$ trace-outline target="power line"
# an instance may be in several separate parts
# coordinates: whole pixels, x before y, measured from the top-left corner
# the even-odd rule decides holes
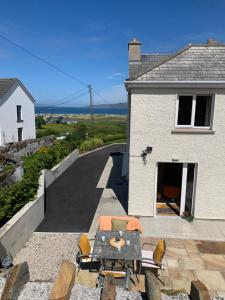
[[[15,42],[1,34],[0,35],[0,39],[1,37],[4,41],[5,40],[19,49],[25,52],[31,56],[35,58],[45,64],[59,72],[65,76],[66,76],[80,83],[86,87],[87,88],[89,88],[89,84],[87,84],[78,78],[69,73],[65,71],[61,68],[47,60],[35,54],[29,50]],[[91,89],[106,103],[108,103],[108,101],[98,92],[93,88]]]
[[[6,37],[1,34],[0,33],[0,37],[5,40],[12,44],[13,45],[21,50],[25,51],[28,54],[37,59],[43,63],[49,66],[66,76],[78,82],[87,87],[88,87],[88,84],[85,83],[71,74],[65,71],[59,67],[43,58],[33,53],[29,50],[28,50],[22,46],[18,44],[10,39]]]
[[[75,100],[76,99],[77,99],[86,94],[87,94],[87,91],[86,91],[82,93],[77,96],[63,102],[59,104],[58,104],[54,106],[58,106],[57,107],[62,105],[66,103],[68,103]]]
[[[55,102],[52,102],[54,103],[50,105],[52,106],[56,106],[60,104],[62,102],[66,100],[72,99],[79,93],[85,89],[87,88],[85,87],[73,93],[68,96],[61,99],[59,99]]]
[[[107,104],[110,103],[99,93],[94,89],[93,88],[94,93],[100,97],[103,101],[106,105]]]

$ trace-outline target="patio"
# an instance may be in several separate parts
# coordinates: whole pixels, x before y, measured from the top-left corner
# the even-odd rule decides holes
[[[211,297],[225,297],[225,242],[210,242],[195,240],[171,239],[166,239],[167,249],[163,261],[165,268],[162,274],[160,270],[160,279],[165,282],[165,286],[162,285],[161,289],[185,289],[187,293],[190,293],[191,281],[199,279],[209,290]],[[142,243],[146,242],[156,244],[159,238],[147,238],[142,238]],[[153,250],[154,246],[149,246],[145,249]]]

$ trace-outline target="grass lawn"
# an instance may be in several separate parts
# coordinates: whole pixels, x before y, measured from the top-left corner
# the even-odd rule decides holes
[[[90,120],[90,116],[80,116],[76,116],[77,124],[49,124],[43,125],[41,129],[37,129],[37,137],[41,137],[50,135],[61,136],[67,133],[73,133],[78,129],[81,124],[86,126],[87,137],[94,137],[99,138],[103,140],[105,144],[109,144],[115,142],[113,141],[120,142],[126,142],[126,130],[127,116],[115,116],[99,115],[95,116],[94,128],[92,126]],[[72,118],[75,119],[75,117]]]
[[[46,124],[48,125],[43,125],[41,129],[37,129],[36,131],[37,137],[41,137],[49,135],[54,135],[59,136],[63,135],[67,133],[72,133],[74,130],[74,124],[54,124]]]

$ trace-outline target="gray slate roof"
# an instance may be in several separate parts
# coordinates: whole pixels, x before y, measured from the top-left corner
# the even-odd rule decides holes
[[[137,72],[136,75],[131,78],[131,80],[146,81],[225,81],[225,44],[211,45],[205,44],[207,45],[189,45],[188,47],[174,55],[155,65],[149,64],[148,69],[145,69],[142,74]]]
[[[156,66],[164,61],[169,59],[172,55],[162,54],[144,54],[146,55],[141,55],[141,63],[139,64],[129,64],[129,76],[131,79],[136,78],[144,73],[148,71],[152,68]]]
[[[5,101],[3,97],[5,96],[14,85],[16,83],[18,83],[24,91],[29,97],[32,101],[33,102],[35,102],[34,98],[32,96],[27,90],[24,86],[19,79],[15,78],[0,78],[0,106]]]
[[[4,96],[10,89],[18,80],[19,79],[13,78],[3,78],[5,79],[0,79],[0,98]]]

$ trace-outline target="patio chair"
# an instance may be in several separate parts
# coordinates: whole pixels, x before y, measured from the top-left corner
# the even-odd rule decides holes
[[[78,265],[78,273],[80,269],[93,269],[98,270],[100,266],[100,262],[97,259],[97,258],[92,255],[93,247],[91,247],[90,242],[91,241],[86,234],[82,234],[79,241],[79,250],[76,257],[76,261]]]
[[[153,245],[149,243],[144,243],[142,246],[142,256],[141,265],[142,269],[148,269],[153,272],[156,276],[158,279],[158,270],[161,270],[163,273],[164,267],[164,266],[162,262],[166,249],[166,245],[165,240],[159,240],[156,246],[154,251],[148,250],[144,250],[144,246],[147,245]]]

